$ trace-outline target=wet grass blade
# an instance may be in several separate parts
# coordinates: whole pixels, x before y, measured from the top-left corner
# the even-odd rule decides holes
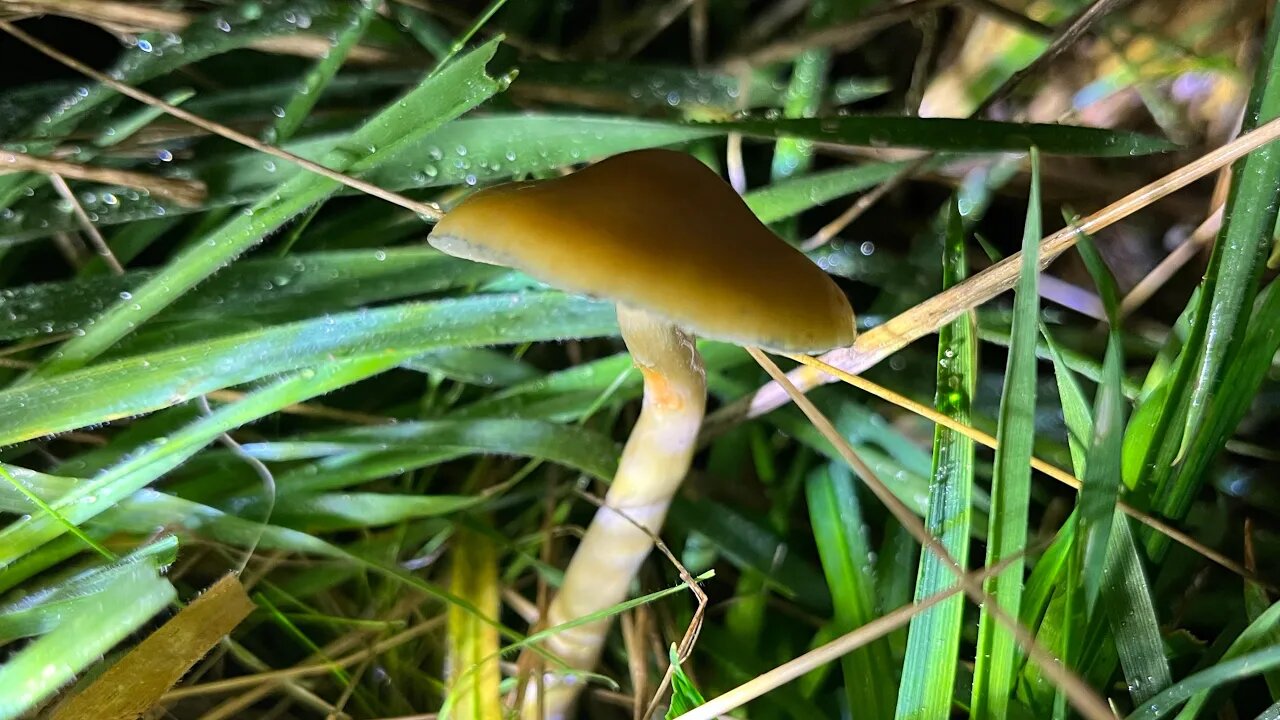
[[[875,604],[875,573],[868,559],[873,554],[868,541],[852,474],[843,466],[832,463],[815,471],[806,481],[806,495],[815,539],[835,609],[835,624],[840,633],[848,632],[878,617]],[[892,717],[895,682],[893,671],[894,664],[886,642],[881,638],[841,658],[845,694],[850,708],[858,708],[861,716],[878,720]]]
[[[1221,658],[1218,664],[1233,660],[1256,648],[1274,646],[1275,633],[1280,624],[1280,602],[1270,606],[1248,625],[1231,644]],[[1209,691],[1202,691],[1195,694],[1179,714],[1177,720],[1194,720],[1209,698]]]
[[[1086,608],[1091,615],[1097,602],[1106,566],[1112,524],[1115,517],[1121,482],[1122,445],[1125,419],[1125,401],[1122,389],[1124,359],[1121,332],[1119,327],[1118,294],[1114,279],[1090,237],[1081,234],[1077,247],[1094,279],[1111,325],[1103,366],[1102,378],[1096,394],[1093,412],[1093,432],[1078,502],[1079,564]]]
[[[331,196],[341,185],[335,181],[306,172],[287,180],[265,198],[212,233],[209,237],[176,256],[165,269],[105,311],[85,333],[64,343],[34,375],[40,378],[47,378],[82,367],[134,329],[174,302],[178,297],[253,246],[292,217]],[[488,99],[500,89],[497,81],[485,74],[485,67],[497,48],[496,40],[472,52],[436,76],[424,81],[350,135],[345,142],[327,154],[322,163],[336,170],[359,172],[374,167],[392,156],[410,139],[419,137]]]
[[[1014,313],[1009,356],[1001,397],[997,435],[999,448],[996,452],[986,565],[994,565],[1021,553],[1026,547],[1031,479],[1030,460],[1035,431],[1036,377],[1036,342],[1039,305],[1037,264],[1041,237],[1038,155],[1033,147],[1031,154],[1032,177],[1023,239],[1021,273],[1015,290]],[[1017,649],[1011,634],[985,610],[980,615],[975,663],[972,708],[975,717],[1005,719],[1013,684]],[[984,583],[984,589],[1012,618],[1020,615],[1025,561],[1019,557],[1004,571]]]
[[[345,15],[334,4],[318,0],[244,0],[221,11],[214,11],[199,16],[179,34],[156,32],[141,34],[109,71],[112,76],[127,84],[136,85],[190,64],[270,38],[297,34],[300,29],[297,19],[299,12],[308,17],[313,31],[322,33],[337,29],[337,21]],[[105,86],[89,84],[82,93],[78,88],[58,102],[45,119],[33,124],[22,136],[47,142],[29,144],[28,151],[39,154],[53,148],[47,140],[59,138],[71,131],[94,111],[119,97],[115,90]],[[7,207],[30,182],[44,182],[44,177],[22,174],[0,176],[0,207]]]
[[[1276,220],[1275,188],[1280,184],[1280,152],[1265,147],[1235,163],[1224,223],[1194,304],[1194,319],[1172,372],[1166,374],[1162,387],[1152,393],[1157,406],[1149,409],[1147,448],[1136,446],[1128,453],[1143,455],[1144,471],[1138,481],[1137,493],[1163,515],[1175,519],[1182,518],[1204,480],[1202,471],[1205,462],[1221,450],[1222,435],[1200,432],[1207,417],[1217,404],[1232,404],[1237,393],[1248,395],[1250,388],[1224,385],[1225,374],[1242,352],[1248,312],[1255,295]],[[1280,74],[1276,62],[1280,41],[1280,20],[1272,18],[1245,116],[1244,129],[1248,130],[1280,115]],[[1146,531],[1142,535],[1149,558],[1160,559],[1169,545],[1166,538]],[[1193,453],[1199,457],[1197,467],[1191,468],[1186,462]]]
[[[408,247],[383,250],[353,250],[296,254],[286,258],[245,260],[225,269],[173,303],[156,317],[155,322],[198,325],[202,337],[209,338],[212,322],[232,318],[262,324],[309,318],[328,312],[338,312],[388,300],[448,290],[473,284],[499,276],[503,270],[456,259],[428,248]],[[0,318],[0,339],[10,340],[54,333],[83,331],[97,313],[134,287],[155,278],[157,270],[134,270],[121,275],[100,276],[15,287],[0,292],[6,312]]]
[[[1204,341],[1199,354],[1177,459],[1185,458],[1192,444],[1205,441],[1197,437],[1217,394],[1233,394],[1239,390],[1222,384],[1223,376],[1241,350],[1249,313],[1272,241],[1278,210],[1275,194],[1280,182],[1280,153],[1273,148],[1263,148],[1235,164],[1225,218],[1205,276],[1197,323],[1204,325]],[[1258,66],[1242,133],[1280,116],[1280,19],[1273,16]],[[1162,504],[1172,517],[1181,517],[1177,510],[1186,505],[1186,497],[1199,486],[1198,478],[1188,476],[1163,493]]]
[[[331,82],[353,47],[358,44],[372,18],[376,16],[376,4],[358,3],[345,9],[347,23],[331,42],[332,47],[315,64],[307,73],[288,102],[277,116],[276,121],[264,133],[264,139],[268,142],[275,144],[291,138],[309,115],[327,86]]]
[[[116,577],[80,610],[69,615],[53,630],[37,639],[9,658],[0,668],[0,687],[7,689],[0,696],[0,720],[20,717],[49,697],[149,620],[177,596],[173,586],[160,575],[156,567],[143,563],[135,563]]]
[[[1196,694],[1210,690],[1230,682],[1259,674],[1280,666],[1280,646],[1271,646],[1264,649],[1252,652],[1221,663],[1183,679],[1149,700],[1128,716],[1124,720],[1158,720],[1170,714]]]
[[[134,565],[143,562],[159,572],[176,560],[178,543],[174,536],[168,535],[136,549],[128,555],[113,562],[93,566],[52,582],[32,583],[26,587],[24,596],[0,607],[0,643],[7,644],[19,639],[42,635],[55,629],[67,618],[98,607],[97,595],[111,588],[121,576],[131,573]],[[31,507],[13,492],[0,491],[0,509],[17,514],[29,512]],[[52,498],[57,496],[43,487],[30,489],[39,496]]]
[[[335,358],[397,356],[401,362],[431,350],[558,338],[596,336],[616,332],[616,320],[611,306],[554,293],[526,295],[477,295],[463,300],[403,305],[336,315],[186,345],[101,364],[44,381],[0,391],[0,443],[7,444],[156,410],[213,390],[246,383],[271,375],[319,365]]]
[[[172,435],[152,443],[90,480],[77,484],[74,489],[49,504],[69,521],[80,524],[100,514],[188,459],[223,433],[297,403],[387,370],[405,358],[391,352],[373,357],[333,362],[314,370],[308,369],[251,394],[237,402],[223,407]],[[0,567],[6,566],[65,532],[65,528],[50,515],[41,514],[26,516],[0,530]]]
[[[527,175],[538,175],[634,149],[671,145],[719,135],[718,130],[643,119],[563,113],[527,114],[496,114],[455,120],[425,135],[405,137],[393,153],[358,173],[361,179],[393,191],[491,183]],[[252,204],[272,195],[277,187],[308,172],[285,162],[265,161],[259,152],[239,151],[184,167],[185,172],[208,183],[211,190],[203,206],[193,208],[162,202],[122,187],[96,187],[97,201],[85,204],[99,226],[181,216],[195,211]],[[77,229],[76,221],[51,203],[29,204],[12,215],[0,214],[0,236],[26,238],[49,236],[52,232]],[[348,134],[326,133],[283,144],[283,149],[308,159],[320,159],[343,144]],[[400,213],[390,217],[422,227],[420,219],[383,204],[380,213]],[[331,196],[355,196],[359,192],[344,186],[330,192]],[[114,198],[110,205],[100,200],[104,193]],[[454,64],[468,60],[468,54]]]
[[[1135,543],[1128,517],[1120,516],[1114,521],[1106,561],[1107,565],[1102,585],[1102,605],[1115,638],[1117,653],[1135,706],[1146,704],[1151,697],[1169,687],[1172,678],[1150,584],[1142,567],[1142,557]]]
[[[687,112],[714,111],[725,112],[737,109],[744,96],[752,107],[774,107],[782,102],[785,90],[765,71],[754,72],[745,83],[732,73],[690,69],[676,65],[663,65],[633,61],[623,62],[606,60],[553,62],[533,60],[522,64],[519,84],[513,87],[513,93],[545,94],[549,92],[562,93],[579,104],[612,108],[675,110]]]
[[[993,121],[881,116],[840,116],[808,119],[757,119],[695,124],[696,127],[712,127],[727,132],[738,132],[750,137],[771,138],[787,137],[823,143],[860,146],[888,147],[966,153],[1019,152],[1032,145],[1046,154],[1095,156],[1099,157],[1144,155],[1172,150],[1176,146],[1165,140],[1130,132],[1066,125],[1005,123]]]
[[[898,720],[944,720],[950,716],[954,697],[965,601],[959,594],[911,619],[896,710]],[[975,453],[974,441],[944,427],[936,425],[933,438],[932,480],[925,525],[962,567],[968,566]],[[971,423],[970,411],[978,376],[975,314],[968,313],[940,329],[935,400],[935,409],[964,424]],[[943,282],[946,287],[962,281],[968,272],[965,236],[957,203],[952,200],[943,259]],[[934,553],[921,553],[915,587],[916,601],[954,587],[955,575]]]

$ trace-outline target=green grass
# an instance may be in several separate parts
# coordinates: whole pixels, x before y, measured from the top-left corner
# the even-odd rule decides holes
[[[626,150],[670,146],[745,178],[744,203],[784,239],[800,246],[865,193],[894,181],[886,196],[809,256],[841,283],[866,331],[1021,249],[1018,287],[986,301],[865,373],[865,377],[998,439],[999,450],[842,384],[814,389],[811,398],[868,466],[967,570],[1009,562],[983,584],[993,601],[1125,718],[1280,718],[1280,494],[1275,493],[1280,287],[1266,263],[1276,239],[1280,151],[1267,146],[1234,164],[1223,227],[1213,247],[1133,315],[1118,318],[1119,298],[1166,253],[1166,231],[1198,225],[1211,210],[1204,182],[1091,239],[1048,268],[1080,293],[1059,297],[1037,272],[1038,241],[1076,208],[1095,209],[1226,141],[1212,120],[1243,108],[1245,131],[1280,116],[1280,23],[1253,10],[1195,16],[1192,28],[1125,11],[1103,17],[1090,40],[1037,69],[987,118],[919,117],[908,89],[955,80],[953,115],[961,116],[1046,47],[1039,35],[980,35],[985,56],[956,58],[973,10],[938,10],[938,53],[918,64],[923,17],[796,49],[781,62],[744,69],[718,60],[880,15],[886,3],[813,1],[772,27],[761,5],[709,0],[667,17],[659,3],[368,3],[344,0],[194,1],[157,7],[190,24],[124,37],[108,73],[186,110],[446,213],[472,190],[513,179],[545,179]],[[643,391],[606,300],[568,295],[516,272],[444,256],[424,243],[432,221],[291,163],[207,134],[69,71],[42,83],[12,72],[0,94],[0,150],[204,183],[204,199],[185,206],[137,188],[68,179],[75,199],[126,271],[115,275],[48,176],[24,171],[0,176],[0,719],[43,713],[82,689],[225,572],[238,569],[258,609],[208,655],[163,705],[168,716],[500,719],[517,657],[551,632],[528,621],[548,596],[613,473]],[[907,533],[797,408],[787,406],[708,438],[661,534],[666,547],[708,596],[704,608],[663,553],[650,556],[628,602],[597,615],[618,617],[582,707],[582,718],[626,718],[658,696],[654,717],[676,718],[895,610],[957,586],[951,568]],[[957,594],[835,660],[801,667],[732,714],[748,720],[1080,717],[1076,697],[1056,686],[989,610]],[[742,348],[701,339],[712,409],[742,398],[768,379]],[[1171,523],[1255,573],[1245,579],[1121,513],[1119,500]],[[1099,65],[1106,43],[1134,33],[1154,51]],[[74,57],[91,16],[41,35]],[[1032,455],[1070,471],[1083,485],[1073,492],[1030,468]],[[1105,89],[1116,117],[1068,103]],[[1054,1],[1035,19],[1058,24],[1080,5]],[[709,63],[693,63],[690,38],[705,29]],[[287,683],[250,682],[256,674],[302,667]],[[1103,322],[1069,308],[1080,297],[1103,309]],[[652,233],[682,221],[652,206]]]

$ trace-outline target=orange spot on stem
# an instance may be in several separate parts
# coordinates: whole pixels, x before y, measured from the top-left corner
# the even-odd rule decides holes
[[[672,411],[680,410],[684,403],[680,395],[672,386],[667,377],[654,368],[639,366],[645,382],[646,397],[660,409]]]

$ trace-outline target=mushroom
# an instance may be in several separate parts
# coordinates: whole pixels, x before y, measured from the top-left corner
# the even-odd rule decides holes
[[[567,176],[541,181],[515,182],[480,190],[451,211],[432,230],[428,242],[443,252],[473,261],[510,267],[563,290],[614,301],[622,338],[644,380],[643,405],[604,500],[571,560],[542,625],[551,627],[604,610],[625,600],[633,580],[659,532],[671,502],[691,464],[705,407],[705,372],[693,336],[784,352],[822,352],[852,343],[855,333],[854,315],[847,298],[827,274],[762,224],[729,185],[696,158],[674,150],[650,149],[619,154]],[[574,670],[591,671],[597,662],[610,624],[605,620],[574,627],[549,637],[545,647]],[[563,677],[548,677],[541,706],[549,719],[568,715],[582,683]],[[526,697],[526,716],[536,717],[537,699]]]

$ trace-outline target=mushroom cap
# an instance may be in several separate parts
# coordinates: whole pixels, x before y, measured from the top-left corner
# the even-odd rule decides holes
[[[825,272],[760,222],[735,191],[714,172],[692,156],[672,150],[650,149],[619,154],[566,176],[547,180],[510,183],[477,191],[445,216],[428,236],[430,244],[446,253],[484,263],[508,266],[566,291],[602,298],[656,314],[691,332],[707,338],[779,351],[819,352],[850,344],[855,334],[854,315],[847,298]]]

